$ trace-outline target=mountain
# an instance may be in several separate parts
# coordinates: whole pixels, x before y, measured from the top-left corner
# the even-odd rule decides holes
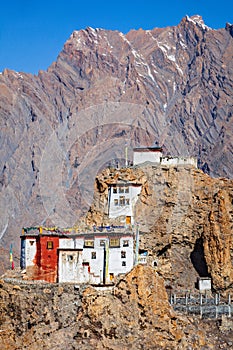
[[[132,30],[125,35],[117,31],[87,28],[83,30],[73,32],[56,61],[45,71],[40,71],[37,76],[5,69],[0,76],[1,156],[0,175],[1,197],[0,232],[2,256],[7,256],[10,243],[15,241],[14,252],[17,256],[20,228],[37,224],[48,224],[60,226],[72,226],[81,215],[90,207],[92,197],[87,191],[93,186],[96,173],[111,163],[124,162],[126,145],[128,150],[127,158],[132,160],[132,147],[140,145],[151,145],[155,142],[163,147],[165,153],[173,155],[190,155],[198,157],[199,167],[214,177],[222,176],[233,178],[232,156],[233,70],[233,26],[228,23],[224,29],[214,30],[206,26],[200,16],[186,17],[177,26],[150,30]]]

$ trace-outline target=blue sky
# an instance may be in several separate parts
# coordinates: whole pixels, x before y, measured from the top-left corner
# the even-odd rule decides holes
[[[216,29],[225,27],[226,22],[233,22],[233,0],[172,0],[161,1],[151,0],[100,1],[84,0],[80,1],[76,0],[46,0],[2,0],[1,5],[0,28],[0,72],[5,68],[36,74],[40,69],[45,70],[54,61],[61,50],[65,42],[74,30],[84,29],[88,26],[122,31],[123,33],[127,33],[131,29],[151,29],[155,27],[164,27],[172,25],[177,25],[186,14],[191,15],[198,14],[202,16],[206,25]]]

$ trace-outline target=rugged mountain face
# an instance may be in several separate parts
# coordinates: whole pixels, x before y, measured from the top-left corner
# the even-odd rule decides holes
[[[2,350],[25,349],[65,349],[109,349],[114,350],[123,349],[142,350],[160,349],[229,349],[232,344],[232,333],[230,328],[221,334],[214,320],[209,323],[196,318],[177,315],[169,304],[163,281],[153,268],[138,265],[127,275],[120,279],[112,292],[100,292],[93,288],[84,286],[77,291],[77,286],[67,285],[59,286],[55,285],[23,284],[15,280],[14,284],[0,281],[0,322],[1,328],[0,337]]]
[[[90,28],[74,32],[66,43],[56,62],[51,65],[46,72],[40,71],[38,76],[11,71],[6,69],[0,76],[1,154],[0,180],[1,190],[1,220],[0,235],[2,247],[7,250],[0,256],[7,255],[10,242],[15,241],[21,226],[47,223],[60,226],[71,226],[82,213],[89,207],[91,200],[85,192],[86,187],[92,187],[96,172],[113,160],[125,158],[124,147],[127,141],[130,160],[132,147],[136,145],[150,145],[156,141],[162,146],[167,154],[178,155],[191,155],[199,157],[199,166],[214,176],[233,177],[232,158],[232,95],[233,49],[232,26],[227,24],[225,29],[213,30],[207,27],[199,16],[184,18],[177,27],[157,28],[149,31],[133,30],[124,36],[121,32]],[[18,251],[18,236],[15,247]]]
[[[148,250],[148,262],[151,266],[155,262],[158,270],[165,280],[166,286],[175,290],[193,290],[198,277],[211,277],[213,289],[220,292],[232,292],[233,288],[233,243],[232,239],[233,221],[233,181],[222,178],[216,179],[210,177],[199,170],[190,166],[147,166],[138,168],[126,168],[121,170],[113,169],[107,169],[97,177],[95,186],[96,190],[93,204],[87,216],[87,223],[99,225],[117,223],[113,220],[121,220],[125,223],[125,217],[110,220],[108,216],[108,186],[117,182],[133,183],[142,185],[142,189],[135,208],[135,222],[139,223],[140,237],[140,248]]]

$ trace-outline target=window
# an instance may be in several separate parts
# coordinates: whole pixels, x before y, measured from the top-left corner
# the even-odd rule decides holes
[[[124,193],[124,187],[119,187],[119,193]]]
[[[126,198],[125,201],[125,205],[129,205],[130,203],[129,202],[129,198]]]
[[[114,199],[114,205],[117,206],[118,206],[118,199]]]
[[[125,187],[125,193],[129,193],[129,187]]]
[[[53,242],[51,241],[47,241],[47,249],[53,249]]]
[[[72,260],[73,262],[73,255],[68,255],[67,258],[67,260],[71,262]]]
[[[122,266],[126,266],[126,261],[122,261]]]
[[[116,247],[120,247],[120,239],[118,238],[110,238],[110,244],[109,244],[111,248]]]
[[[116,195],[117,191],[117,187],[113,187],[113,193],[115,193]]]
[[[121,258],[126,258],[126,252],[125,251],[121,251]]]
[[[31,241],[31,239],[29,242],[31,246],[33,245],[35,241]]]
[[[124,206],[125,204],[125,196],[120,196],[120,206]]]
[[[89,248],[89,247],[92,248],[94,247],[94,240],[84,240],[84,247]]]
[[[91,259],[96,259],[96,252],[92,252],[91,255]]]
[[[105,246],[105,240],[100,240],[100,246]]]
[[[127,240],[123,240],[123,247],[125,247],[129,246],[129,241]]]

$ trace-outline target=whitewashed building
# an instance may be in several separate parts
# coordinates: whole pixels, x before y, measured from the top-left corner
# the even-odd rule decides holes
[[[138,147],[133,149],[133,165],[138,165],[142,164],[146,162],[150,162],[156,164],[164,165],[169,166],[190,165],[196,168],[197,168],[197,158],[193,157],[175,156],[164,156],[162,147]]]
[[[97,285],[112,283],[117,275],[127,273],[133,268],[134,260],[134,245],[133,232],[123,229],[111,228],[111,231],[100,228],[92,233],[82,233],[78,234],[53,231],[36,229],[27,231],[28,227],[21,236],[21,268],[25,269],[30,278],[36,280],[43,280],[49,282],[59,282],[88,283]]]
[[[129,218],[128,224],[133,223],[134,209],[136,203],[139,195],[141,191],[141,185],[128,182],[118,182],[109,186],[108,207],[108,213],[110,218],[116,218],[120,216],[124,216]]]
[[[162,156],[162,148],[160,147],[138,147],[133,149],[133,164],[136,165],[141,164],[146,162],[159,163]]]

